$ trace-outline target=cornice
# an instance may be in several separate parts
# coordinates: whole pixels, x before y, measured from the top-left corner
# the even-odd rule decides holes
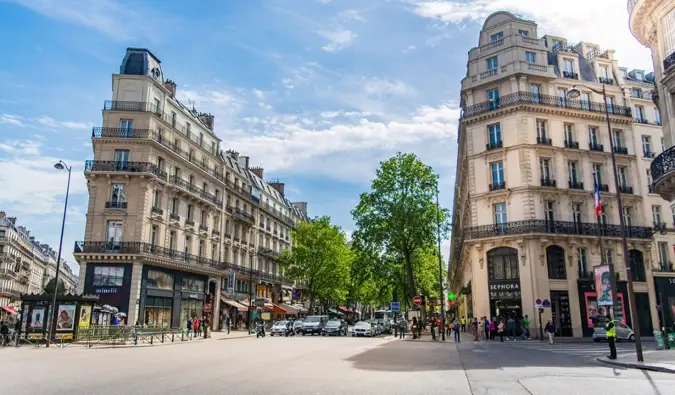
[[[520,104],[493,111],[488,112],[466,119],[462,119],[462,123],[467,126],[483,123],[515,113],[522,112],[528,112],[566,117],[577,119],[583,119],[606,123],[606,116],[602,113],[596,113],[559,107],[536,106],[525,104]],[[633,121],[632,117],[614,117],[610,115],[611,122],[615,124],[626,125],[630,125]]]

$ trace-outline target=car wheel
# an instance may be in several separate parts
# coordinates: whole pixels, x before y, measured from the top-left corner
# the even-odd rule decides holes
[[[274,333],[269,334],[273,337],[274,335]]]
[[[628,340],[631,342],[635,342],[635,335],[633,334],[631,334]]]

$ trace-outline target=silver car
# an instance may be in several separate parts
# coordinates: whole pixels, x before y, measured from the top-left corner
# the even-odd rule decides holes
[[[371,324],[370,323],[365,321],[360,321],[362,322],[357,322],[354,326],[352,330],[352,337],[362,336],[366,337],[370,337],[374,336],[375,333],[373,328]]]
[[[622,322],[614,320],[614,322],[616,327],[617,341],[626,340],[631,342],[635,342],[635,335],[632,329]],[[595,326],[592,337],[594,341],[607,340],[607,334],[604,326]]]
[[[284,336],[286,332],[288,323],[288,321],[279,321],[275,322],[270,331],[270,335],[272,336],[277,335]]]

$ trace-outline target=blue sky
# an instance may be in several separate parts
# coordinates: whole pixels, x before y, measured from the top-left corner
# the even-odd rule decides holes
[[[93,158],[90,139],[92,126],[100,126],[102,102],[111,97],[111,74],[117,72],[127,47],[149,47],[161,60],[165,76],[177,82],[179,98],[193,100],[199,110],[216,114],[216,132],[223,140],[223,147],[237,150],[265,169],[266,178],[281,178],[290,199],[309,202],[310,216],[329,215],[348,232],[354,229],[350,213],[362,191],[366,191],[379,163],[399,151],[414,152],[441,175],[441,198],[443,206],[451,207],[456,157],[456,141],[460,80],[465,76],[467,51],[477,44],[478,32],[486,16],[498,10],[508,10],[539,22],[540,35],[551,33],[567,37],[572,42],[585,40],[615,49],[622,66],[651,69],[650,55],[629,33],[625,0],[569,0],[564,2],[519,0],[442,1],[438,0],[229,0],[192,2],[176,0],[0,0],[0,164],[0,208],[17,217],[38,239],[57,248],[67,174],[53,170],[52,165],[62,158],[74,168],[63,257],[72,262],[72,243],[83,238],[88,194],[82,171],[84,160]]]

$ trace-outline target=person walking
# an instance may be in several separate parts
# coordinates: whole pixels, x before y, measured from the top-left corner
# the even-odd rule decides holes
[[[508,338],[511,342],[516,340],[515,336],[515,332],[516,324],[514,317],[510,315],[507,320],[507,330]]]
[[[490,327],[491,323],[489,319],[488,319],[487,316],[483,317],[484,335],[486,340],[490,340]]]
[[[229,315],[227,316],[226,317],[226,322],[227,334],[230,334],[231,328],[231,319]]]
[[[405,339],[405,333],[407,325],[407,323],[404,318],[399,321],[398,328],[398,332],[399,330],[398,336],[399,334],[399,339]]]
[[[460,321],[461,323],[461,331],[464,332],[466,331],[466,321],[465,317],[462,317]]]
[[[525,340],[529,339],[530,335],[530,321],[528,315],[525,315],[522,319],[523,332],[522,333],[522,339]]]
[[[6,321],[2,321],[0,325],[0,345],[3,347],[9,344],[9,327],[7,322]]]
[[[475,316],[472,320],[472,332],[474,336],[474,341],[478,341],[480,340],[479,333],[479,325],[478,320]]]
[[[610,351],[608,358],[613,360],[617,358],[616,345],[615,346],[616,340],[616,326],[614,322],[611,318],[609,314],[606,315],[607,321],[605,325],[606,334],[607,334],[608,343]]]
[[[504,342],[504,324],[503,319],[500,318],[500,321],[498,325],[497,326],[497,332],[500,338],[500,342]]]
[[[418,322],[417,317],[413,317],[411,325],[411,330],[413,338],[414,339],[418,339],[417,332]]]
[[[493,317],[489,324],[490,336],[490,340],[494,341],[495,340],[497,325],[496,319],[497,318]]]
[[[454,328],[453,326],[454,334],[454,341],[457,343],[461,342],[460,341],[460,328],[461,330],[460,322],[459,320],[455,320],[454,324],[453,322]]]
[[[186,330],[187,330],[186,334],[189,338],[193,329],[193,322],[189,317],[187,320]]]
[[[555,328],[551,320],[548,320],[548,321],[545,328],[545,332],[546,332],[549,339],[549,344],[554,344],[554,336]]]

